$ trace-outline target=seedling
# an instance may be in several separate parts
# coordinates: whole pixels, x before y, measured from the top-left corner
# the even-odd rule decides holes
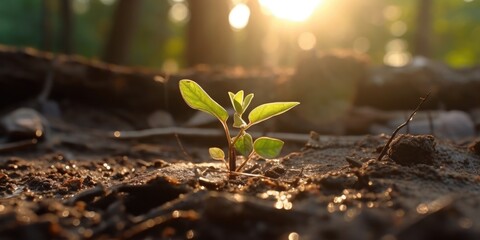
[[[259,137],[254,142],[251,135],[246,132],[252,126],[278,115],[284,113],[299,104],[299,102],[276,102],[263,104],[253,109],[248,116],[248,123],[244,121],[242,117],[254,97],[253,92],[245,96],[243,89],[236,93],[228,92],[235,113],[233,115],[233,127],[239,129],[237,135],[232,138],[227,122],[229,115],[226,110],[209,96],[195,81],[184,79],[179,82],[180,91],[184,100],[191,108],[205,112],[217,118],[221,123],[225,133],[228,144],[228,157],[221,148],[215,147],[209,148],[209,153],[212,159],[223,161],[230,172],[235,171],[240,171],[250,159],[257,155],[264,158],[274,158],[278,156],[285,142],[278,139],[267,137]],[[236,166],[236,156],[237,152],[246,157],[239,167]]]

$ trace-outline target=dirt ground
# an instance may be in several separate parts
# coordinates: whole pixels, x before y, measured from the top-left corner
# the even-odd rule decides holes
[[[64,113],[62,119],[49,119],[49,131],[47,137],[35,144],[27,144],[14,148],[6,148],[3,143],[0,158],[0,239],[290,239],[480,239],[480,190],[478,170],[480,166],[480,144],[472,141],[454,145],[431,136],[400,135],[392,144],[386,156],[381,160],[376,160],[381,149],[388,139],[386,135],[333,137],[312,135],[308,143],[288,142],[282,158],[268,160],[258,159],[249,164],[244,174],[231,177],[226,173],[224,164],[208,159],[207,148],[213,144],[222,144],[222,140],[205,137],[191,137],[164,135],[125,139],[113,137],[114,130],[127,128],[125,121],[99,112],[73,109]]]

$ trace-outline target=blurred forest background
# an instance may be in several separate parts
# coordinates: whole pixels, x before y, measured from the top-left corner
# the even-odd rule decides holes
[[[480,63],[480,0],[282,0],[77,0],[0,0],[0,44],[22,47],[30,47],[58,53],[76,54],[113,63],[135,66],[143,66],[174,73],[180,69],[202,63],[215,65],[266,66],[294,66],[301,55],[341,48],[367,54],[373,63],[394,66],[404,66],[415,56],[420,55],[444,62],[454,67],[469,67]]]

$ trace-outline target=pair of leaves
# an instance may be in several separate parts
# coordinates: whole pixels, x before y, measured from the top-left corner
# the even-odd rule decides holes
[[[243,155],[248,156],[254,151],[258,155],[264,158],[274,158],[279,155],[284,144],[284,142],[278,139],[267,137],[262,137],[258,138],[253,142],[250,134],[244,133],[235,143],[235,149]]]
[[[234,108],[235,112],[239,114],[243,114],[250,104],[254,96],[253,92],[244,97],[244,92],[245,91],[241,90],[235,94],[231,92],[228,92],[232,105]]]
[[[235,111],[234,116],[234,120],[233,127],[239,128],[243,128],[247,125],[245,121],[243,120],[242,115],[248,107],[250,104],[254,96],[254,94],[248,94],[244,99],[244,92],[245,91],[241,90],[235,94],[231,92],[228,92],[230,99],[230,100]]]
[[[278,139],[266,137],[261,137],[257,139],[253,142],[250,134],[246,133],[240,137],[235,143],[235,149],[245,156],[249,156],[253,151],[261,157],[266,158],[274,158],[279,155],[284,144],[284,142]],[[210,156],[216,160],[225,160],[225,154],[222,149],[215,147],[209,149]]]
[[[217,117],[221,122],[226,122],[229,117],[227,111],[209,96],[198,84],[191,80],[185,79],[179,82],[180,91],[182,96],[185,101],[191,108],[203,111]],[[248,117],[249,121],[249,126],[262,122],[270,118],[281,114],[289,110],[299,104],[298,102],[275,102],[271,103],[263,104],[255,108],[250,112]],[[233,106],[237,115],[237,125],[241,125],[245,122],[241,121],[241,116],[249,105],[253,97],[253,94],[249,94],[243,99],[244,91],[240,91],[235,94],[229,93]]]

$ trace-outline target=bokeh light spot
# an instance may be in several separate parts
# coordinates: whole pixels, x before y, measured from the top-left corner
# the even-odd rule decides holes
[[[368,38],[364,37],[359,37],[355,39],[353,43],[353,48],[355,52],[360,53],[367,53],[370,48],[370,41]]]
[[[75,0],[72,6],[73,10],[75,13],[80,15],[85,13],[89,10],[90,6],[90,0]]]
[[[229,22],[231,27],[236,30],[240,30],[246,27],[248,23],[250,16],[250,11],[249,7],[245,4],[241,3],[239,3],[230,11],[229,16]]]
[[[401,21],[395,21],[390,27],[390,32],[393,36],[398,37],[399,37],[405,34],[406,33],[408,28],[405,22]]]
[[[288,240],[298,240],[300,239],[300,235],[299,234],[295,232],[291,232],[288,236]]]
[[[411,56],[408,52],[396,51],[390,51],[392,52],[387,52],[387,53],[384,58],[384,63],[387,65],[395,67],[400,67],[404,66],[410,61],[411,57]]]
[[[165,73],[170,74],[175,73],[179,71],[179,66],[178,62],[173,59],[166,59],[163,64],[162,67],[162,69]]]
[[[390,21],[394,21],[400,18],[402,14],[402,10],[397,6],[392,5],[385,7],[383,11],[384,18]]]
[[[304,32],[302,33],[301,33],[297,40],[299,47],[303,50],[310,50],[314,48],[316,44],[316,38],[314,34],[310,32]]]
[[[169,20],[175,23],[182,23],[187,22],[187,21],[189,17],[189,10],[186,4],[182,2],[177,2],[179,3],[174,3],[171,7],[168,13]]]
[[[113,4],[117,1],[115,0],[100,0],[101,3],[108,6]]]

